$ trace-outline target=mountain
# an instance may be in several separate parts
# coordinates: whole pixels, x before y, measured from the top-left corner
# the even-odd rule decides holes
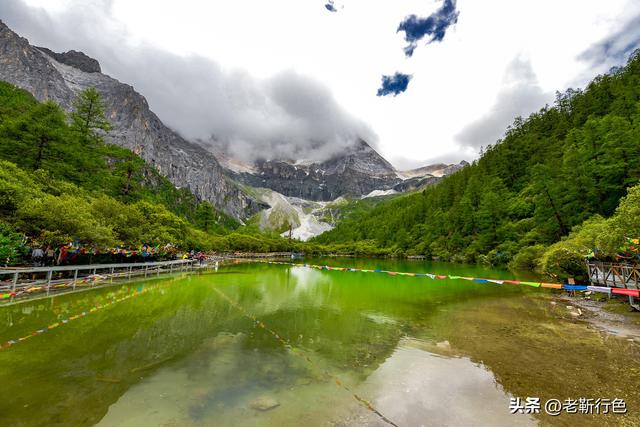
[[[385,159],[363,140],[358,140],[353,146],[343,153],[321,162],[294,160],[272,159],[268,160],[262,159],[249,164],[230,157],[226,152],[216,146],[203,145],[212,151],[221,164],[227,169],[227,174],[236,180],[252,187],[271,189],[285,196],[314,201],[331,201],[343,196],[359,197],[371,194],[373,196],[408,191],[439,182],[442,176],[447,176],[468,164],[464,161],[457,165],[447,165],[441,164],[414,170],[411,174],[399,172]]]
[[[257,220],[260,230],[276,231],[286,238],[290,233],[292,238],[303,241],[320,234],[333,228],[333,224],[324,218],[327,207],[336,202],[325,202],[311,201],[293,197],[287,197],[270,189],[256,189],[260,196],[260,200],[268,204],[271,208],[261,211],[257,216]]]
[[[306,241],[332,229],[342,221],[362,212],[367,212],[377,205],[389,199],[396,192],[392,190],[385,191],[375,190],[368,195],[355,198],[341,196],[332,201],[314,201],[302,199],[295,197],[288,197],[267,188],[253,188],[249,190],[252,196],[270,206],[250,219],[247,225],[256,225],[260,230],[277,232],[284,237],[291,237],[298,240]]]
[[[321,162],[313,162],[301,160],[270,160],[260,159],[249,165],[234,159],[229,158],[227,154],[218,149],[213,149],[217,158],[228,170],[228,174],[238,181],[250,186],[268,188],[286,196],[316,201],[330,201],[344,195],[360,196],[377,189],[388,189],[399,181],[392,165],[381,156],[364,141],[360,140],[345,152]]]
[[[437,184],[442,178],[450,175],[460,170],[469,165],[469,163],[464,160],[457,164],[434,164],[411,170],[398,172],[398,176],[404,179],[399,183],[393,186],[393,190],[397,192],[404,192],[419,189],[431,185]]]
[[[429,165],[414,169],[400,172],[398,174],[402,177],[406,179],[416,178],[420,178],[429,175],[436,177],[441,177],[449,175],[464,167],[469,163],[463,160],[458,164],[447,164],[441,163]]]
[[[161,175],[165,176],[177,187],[186,187],[199,198],[211,202],[214,207],[237,219],[245,219],[265,206],[249,197],[230,179],[226,176],[223,169],[212,154],[198,145],[188,141],[169,128],[151,111],[145,98],[130,86],[101,73],[99,62],[80,52],[55,53],[48,49],[33,46],[0,21],[0,79],[13,84],[30,92],[39,100],[53,100],[69,112],[76,95],[83,89],[94,87],[101,93],[106,107],[106,116],[114,127],[105,138],[105,142],[131,149],[148,163],[154,166]]]

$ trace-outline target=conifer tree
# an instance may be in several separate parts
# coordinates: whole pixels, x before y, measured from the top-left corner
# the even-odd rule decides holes
[[[73,104],[74,109],[70,116],[72,129],[76,132],[82,143],[86,145],[94,145],[102,140],[99,131],[108,132],[112,127],[105,117],[105,105],[99,92],[94,88],[89,88],[79,93]]]

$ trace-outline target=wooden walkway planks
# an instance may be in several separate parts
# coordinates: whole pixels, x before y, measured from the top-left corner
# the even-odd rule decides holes
[[[587,261],[589,279],[592,285],[597,286],[604,286],[616,289],[635,290],[640,290],[640,265],[614,263],[595,261]],[[636,303],[635,298],[629,294],[629,303],[635,308],[640,310],[640,304]]]

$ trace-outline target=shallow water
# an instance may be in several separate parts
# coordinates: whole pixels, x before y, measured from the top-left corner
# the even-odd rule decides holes
[[[388,425],[353,396],[365,399],[386,417],[401,426],[444,425],[639,425],[640,390],[637,385],[639,345],[622,337],[609,335],[567,315],[565,307],[552,304],[550,291],[513,286],[366,273],[314,270],[303,267],[257,264],[223,266],[218,272],[177,276],[46,299],[0,308],[0,342],[24,336],[53,323],[129,294],[134,296],[0,351],[0,425],[200,426],[307,425]],[[510,396],[550,398],[624,398],[630,411],[625,415],[510,415]],[[496,278],[516,278],[511,273],[468,266],[411,262],[343,259],[322,261],[335,265]],[[251,315],[262,321],[265,329],[251,319]],[[285,346],[274,334],[289,342]],[[237,303],[233,307],[223,296]]]

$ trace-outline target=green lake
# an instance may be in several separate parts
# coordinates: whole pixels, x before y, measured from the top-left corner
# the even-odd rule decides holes
[[[238,263],[200,273],[174,275],[0,307],[0,343],[16,339],[82,312],[90,313],[0,351],[0,426],[383,426],[387,424],[353,395],[365,400],[399,426],[640,425],[640,387],[638,383],[639,342],[603,332],[591,324],[570,317],[551,291],[523,286],[355,272],[330,271],[259,263]],[[543,403],[548,399],[619,398],[626,400],[628,414],[582,415],[510,414],[510,397],[539,397]],[[315,262],[354,267],[506,279],[531,279],[502,270],[440,263],[381,260],[325,259]],[[90,308],[110,304],[92,313]],[[129,294],[133,297],[109,304]]]

